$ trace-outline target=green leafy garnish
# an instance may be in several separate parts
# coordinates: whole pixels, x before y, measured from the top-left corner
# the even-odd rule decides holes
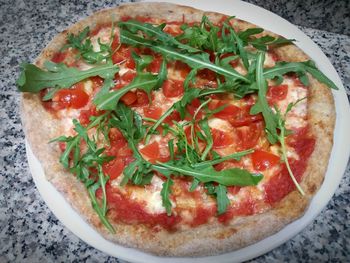
[[[215,182],[227,186],[233,186],[231,185],[240,186],[257,185],[262,178],[262,174],[254,175],[245,170],[238,168],[233,168],[220,171],[216,171],[212,166],[207,166],[203,168],[193,168],[188,165],[184,165],[180,166],[173,162],[163,163],[157,161],[157,166],[166,168],[172,172],[193,177],[200,181],[204,183],[209,182]]]
[[[275,79],[273,78],[283,79],[283,75],[292,72],[297,73],[302,75],[306,73],[306,72],[310,74],[316,79],[322,83],[326,84],[329,87],[333,89],[338,90],[338,87],[326,76],[320,71],[316,67],[315,63],[309,60],[310,61],[300,62],[277,62],[275,66],[271,68],[265,69],[264,70],[263,76],[268,79]],[[305,81],[305,78],[301,78],[301,80],[304,80],[304,85],[308,85],[307,78]]]
[[[254,114],[262,113],[265,123],[265,128],[267,132],[267,137],[270,143],[274,144],[278,141],[276,140],[277,136],[277,121],[275,113],[273,112],[268,103],[266,98],[267,88],[267,83],[264,77],[263,72],[263,65],[265,57],[265,52],[259,52],[257,57],[256,74],[256,82],[258,89],[258,98],[256,103],[251,109],[250,113],[256,115]]]
[[[134,184],[138,185],[142,185],[147,184],[152,180],[153,174],[150,169],[151,164],[144,159],[139,152],[137,146],[139,142],[145,135],[146,131],[146,127],[142,123],[141,116],[123,104],[120,103],[116,105],[116,108],[110,122],[113,127],[117,127],[122,133],[125,138],[127,139],[129,147],[131,148],[134,154],[135,161],[131,163],[125,168],[123,173],[124,175],[121,185],[125,185],[131,180]]]
[[[224,214],[226,212],[227,208],[230,204],[230,201],[227,196],[227,187],[223,185],[219,184],[220,185],[215,185],[211,183],[206,183],[205,186],[207,190],[208,194],[209,194],[215,197],[217,202],[217,209],[218,215]]]
[[[113,38],[113,27],[112,25],[111,34],[111,38],[110,43],[101,43],[100,39],[98,39],[99,51],[94,51],[94,48],[89,37],[90,29],[89,27],[84,28],[83,30],[76,35],[70,33],[67,37],[67,44],[62,48],[64,49],[69,48],[73,48],[79,51],[79,55],[88,63],[93,64],[98,63],[105,62],[111,59],[112,52],[111,45]]]
[[[187,64],[191,67],[195,69],[202,69],[206,68],[211,70],[219,74],[226,76],[227,78],[240,80],[244,82],[251,82],[247,78],[240,74],[232,68],[225,67],[212,63],[209,59],[209,54],[203,52],[195,54],[185,52],[182,50],[178,50],[170,46],[167,46],[161,43],[142,38],[137,35],[125,30],[121,30],[120,39],[122,43],[128,44],[134,46],[145,46],[150,48],[156,52],[161,53],[165,58],[176,60],[180,60]]]
[[[172,179],[170,177],[163,183],[162,187],[161,194],[163,206],[165,207],[168,216],[172,215],[171,214],[171,209],[172,205],[170,199],[171,190],[171,186],[174,184]]]
[[[119,101],[121,97],[129,91],[136,88],[146,91],[146,92],[150,98],[151,91],[160,87],[166,78],[167,74],[166,63],[164,59],[163,61],[160,70],[159,74],[156,75],[149,72],[144,72],[143,69],[152,61],[143,59],[135,54],[133,55],[136,59],[137,67],[138,71],[137,74],[130,84],[118,90],[110,92],[106,92],[94,99],[94,103],[96,104],[98,109],[105,110],[114,110]]]
[[[21,92],[27,92],[36,93],[43,89],[48,88],[55,88],[56,93],[60,88],[68,88],[80,81],[84,80],[90,77],[97,76],[106,79],[113,79],[115,74],[119,71],[118,66],[111,64],[113,63],[102,64],[90,69],[82,71],[75,68],[71,68],[61,63],[57,64],[50,61],[47,61],[44,65],[46,71],[32,64],[25,63],[21,64],[22,71],[20,76],[17,82],[18,87]],[[54,94],[52,93],[45,99],[51,99]]]
[[[80,125],[78,121],[74,120],[72,121],[75,126],[76,135],[67,137],[63,136],[56,138],[50,142],[58,141],[66,143],[66,148],[60,157],[60,161],[64,167],[74,174],[85,186],[89,194],[92,206],[98,215],[101,221],[111,233],[115,233],[115,230],[106,217],[107,209],[107,199],[105,187],[106,183],[108,180],[108,176],[103,173],[102,165],[112,160],[113,157],[103,155],[104,148],[98,148],[94,138],[91,139],[88,134],[88,130],[100,124],[106,122],[108,118],[108,114],[104,114],[92,120],[87,128]],[[86,141],[87,149],[83,154],[80,147],[82,141]],[[100,187],[102,191],[102,197],[100,202],[96,196],[96,192]],[[72,156],[72,160],[70,160],[70,156]]]

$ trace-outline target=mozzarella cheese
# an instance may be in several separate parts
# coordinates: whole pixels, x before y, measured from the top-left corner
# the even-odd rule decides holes
[[[163,181],[158,177],[157,176],[153,176],[152,180],[150,185],[146,185],[144,189],[135,189],[135,190],[131,192],[131,199],[140,202],[145,202],[145,211],[151,214],[156,214],[165,213],[166,211],[162,203],[161,193]]]

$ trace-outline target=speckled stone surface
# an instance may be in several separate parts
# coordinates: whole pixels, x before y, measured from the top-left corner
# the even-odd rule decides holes
[[[341,0],[337,1],[331,0],[280,0],[276,1],[270,0],[243,0],[245,1],[262,7],[286,19],[296,25],[323,30],[330,32],[348,35],[350,35],[350,0]]]
[[[84,243],[61,224],[48,208],[38,192],[30,174],[25,153],[24,139],[19,114],[19,95],[16,90],[15,83],[19,70],[19,62],[24,61],[33,61],[40,51],[54,35],[72,23],[100,8],[115,5],[115,1],[109,1],[101,3],[94,3],[90,2],[83,4],[67,1],[16,1],[0,2],[0,112],[0,262],[123,262],[108,256]],[[315,221],[295,237],[279,247],[264,255],[250,262],[350,262],[350,232],[349,227],[350,217],[350,163],[347,170],[333,198]],[[350,98],[350,37],[343,35],[302,27],[301,29],[316,42],[330,59],[340,75]]]

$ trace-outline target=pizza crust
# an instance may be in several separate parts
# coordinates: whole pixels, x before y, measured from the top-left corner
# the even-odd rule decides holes
[[[37,94],[23,94],[21,108],[23,125],[27,139],[34,153],[41,163],[47,179],[63,194],[68,201],[82,216],[89,223],[107,239],[124,246],[137,248],[150,253],[163,256],[207,256],[232,251],[256,242],[275,233],[292,221],[303,215],[312,197],[322,184],[326,170],[333,142],[333,133],[335,121],[335,110],[332,93],[326,86],[309,76],[310,80],[310,97],[308,101],[308,118],[311,130],[316,140],[315,149],[310,158],[301,185],[307,195],[303,198],[297,191],[293,191],[277,204],[275,208],[265,213],[246,217],[236,217],[227,225],[220,224],[208,225],[202,225],[192,229],[170,233],[164,230],[155,232],[142,225],[113,224],[116,231],[115,235],[110,234],[101,223],[97,215],[91,207],[89,198],[85,188],[75,177],[65,171],[59,161],[60,151],[57,144],[47,144],[51,139],[60,136],[59,123],[43,107]],[[44,61],[50,59],[64,44],[67,33],[76,33],[88,26],[93,29],[96,25],[110,22],[111,15],[117,21],[124,16],[155,16],[170,20],[181,20],[184,13],[187,21],[200,21],[203,14],[207,15],[213,22],[221,19],[222,15],[217,13],[200,11],[193,8],[162,3],[138,3],[100,11],[85,19],[75,24],[55,37],[41,53],[36,61],[37,65],[42,66]],[[277,48],[278,55],[283,59],[289,61],[303,61],[309,59],[300,49],[293,45]],[[233,23],[242,30],[255,25],[236,19]]]

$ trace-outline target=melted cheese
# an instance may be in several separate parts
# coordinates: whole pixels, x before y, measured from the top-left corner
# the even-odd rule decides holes
[[[73,134],[73,131],[74,125],[72,120],[74,119],[78,119],[80,114],[80,110],[67,108],[68,109],[63,109],[57,112],[58,119],[59,117],[63,128],[63,131],[66,136]]]
[[[233,132],[233,129],[229,122],[218,118],[212,118],[208,120],[208,123],[209,127],[215,129],[220,130],[224,132]]]
[[[275,61],[270,53],[266,52],[268,53],[265,53],[264,67],[271,67],[275,66]]]
[[[294,80],[289,78],[285,78],[282,84],[288,85],[288,92],[286,98],[282,101],[278,102],[277,105],[281,112],[284,113],[287,109],[288,105],[291,103],[295,103],[300,100],[292,109],[287,115],[286,124],[287,129],[304,127],[307,123],[306,121],[307,109],[307,91],[304,87],[296,86]]]
[[[95,52],[99,52],[101,50],[98,41],[100,41],[100,43],[106,44],[110,42],[111,36],[111,27],[104,27],[99,30],[98,34],[92,37],[91,38],[91,43]]]
[[[150,185],[145,186],[145,188],[138,189],[134,189],[131,193],[131,199],[135,200],[139,202],[145,202],[145,211],[151,214],[156,214],[165,213],[166,211],[162,204],[161,192],[162,188],[163,181],[158,177],[157,176],[153,176],[152,180]]]

